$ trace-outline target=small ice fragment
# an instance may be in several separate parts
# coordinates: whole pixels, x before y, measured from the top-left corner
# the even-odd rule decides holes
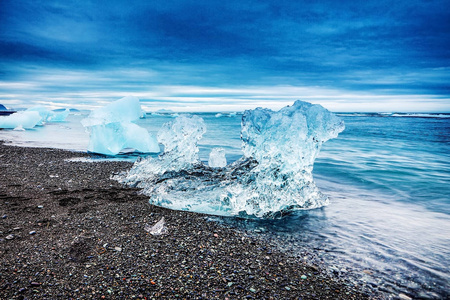
[[[211,152],[210,151],[209,159],[208,163],[210,167],[217,168],[222,168],[226,166],[227,164],[227,162],[225,154],[225,149],[221,148],[213,148]]]
[[[147,224],[145,225],[144,230],[148,232],[153,235],[160,235],[167,234],[168,232],[168,230],[166,226],[165,225],[165,221],[163,216],[160,221],[158,221],[155,225],[151,226]]]
[[[16,131],[25,131],[25,130],[22,125],[19,125],[12,130]]]

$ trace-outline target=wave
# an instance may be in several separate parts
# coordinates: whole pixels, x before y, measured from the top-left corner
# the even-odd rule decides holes
[[[397,113],[399,112],[393,113],[363,113],[360,112],[356,113],[336,113],[336,115],[343,117],[397,117],[418,118],[450,118],[450,113]]]

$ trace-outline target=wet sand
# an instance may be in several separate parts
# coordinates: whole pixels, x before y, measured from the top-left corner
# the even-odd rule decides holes
[[[94,162],[70,161],[66,159],[91,157],[87,154],[54,149],[16,147],[4,145],[0,142],[0,299],[365,299],[374,298],[336,278],[328,276],[317,267],[308,265],[279,251],[246,233],[209,220],[208,216],[191,212],[175,211],[150,205],[145,196],[139,194],[139,189],[125,188],[110,177],[131,167],[130,162],[108,161]],[[153,225],[164,216],[169,233],[155,237],[144,230],[146,224]]]

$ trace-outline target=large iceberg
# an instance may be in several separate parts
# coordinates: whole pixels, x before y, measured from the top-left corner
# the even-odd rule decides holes
[[[38,111],[22,111],[20,112],[14,113],[8,116],[0,116],[0,128],[9,129],[13,129],[18,128],[23,129],[30,129],[34,127],[41,121],[41,117]]]
[[[138,98],[129,96],[120,99],[105,106],[92,111],[89,116],[81,121],[82,124],[90,134],[90,138],[88,147],[88,151],[98,153],[109,155],[116,155],[126,148],[131,148],[144,153],[154,153],[161,152],[156,138],[150,134],[147,130],[131,122],[141,118],[142,112]]]
[[[89,126],[102,125],[117,122],[131,122],[136,120],[140,118],[142,111],[138,97],[127,96],[106,105],[97,109],[91,111],[89,117],[82,120],[82,124],[86,127]]]
[[[241,138],[244,155],[241,159],[223,168],[214,168],[206,165],[199,161],[197,155],[198,150],[197,143],[205,131],[203,121],[198,117],[181,117],[165,126],[158,136],[167,149],[159,158],[149,158],[138,160],[128,172],[115,177],[123,183],[142,188],[153,204],[181,210],[189,210],[220,215],[236,215],[272,218],[293,210],[317,208],[328,204],[328,198],[320,192],[313,180],[312,173],[314,161],[318,154],[323,143],[329,139],[334,138],[344,130],[344,123],[336,116],[319,105],[296,101],[293,106],[288,106],[278,111],[260,108],[246,111],[242,118]]]

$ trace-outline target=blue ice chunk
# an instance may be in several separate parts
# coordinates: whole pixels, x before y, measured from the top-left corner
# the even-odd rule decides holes
[[[13,129],[17,128],[19,129],[23,128],[26,129],[30,129],[34,127],[41,121],[41,117],[38,111],[22,111],[20,112],[14,113],[8,116],[0,116],[0,128],[9,129]]]
[[[126,148],[131,148],[141,152],[152,152],[156,153],[160,151],[159,146],[154,138],[150,135],[146,129],[130,122],[116,122],[103,125],[95,125],[90,127],[90,138],[88,147],[88,151],[98,153],[109,155],[116,155]]]
[[[92,111],[89,116],[81,121],[90,135],[90,139],[87,151],[109,155],[118,155],[123,149],[131,148],[144,153],[154,153],[161,152],[156,138],[145,129],[131,122],[140,118],[142,114],[142,110],[140,106],[139,99],[135,97],[124,97],[105,106]]]
[[[246,111],[242,117],[241,135],[244,155],[241,159],[223,168],[213,168],[200,162],[197,157],[198,148],[197,143],[205,131],[204,124],[193,117],[189,119],[180,117],[168,124],[158,136],[166,146],[165,153],[157,159],[148,158],[138,161],[127,173],[116,177],[121,182],[142,188],[144,193],[150,196],[150,203],[174,209],[187,210],[220,215],[239,215],[272,218],[293,210],[317,208],[328,204],[328,198],[320,192],[313,180],[312,173],[314,161],[318,154],[323,143],[328,140],[335,137],[344,130],[344,123],[336,116],[321,106],[297,100],[292,106],[288,106],[278,111],[260,108]]]
[[[29,108],[25,111],[33,111],[38,112],[41,118],[37,125],[41,126],[48,122],[62,122],[66,119],[70,112],[69,108],[64,110],[64,111],[58,113],[54,111],[50,110],[43,106],[35,106],[30,108]]]
[[[142,116],[142,111],[138,97],[128,96],[115,101],[110,103],[104,106],[91,111],[89,117],[81,121],[84,127],[90,126],[100,125],[117,122],[129,122],[137,120]]]

